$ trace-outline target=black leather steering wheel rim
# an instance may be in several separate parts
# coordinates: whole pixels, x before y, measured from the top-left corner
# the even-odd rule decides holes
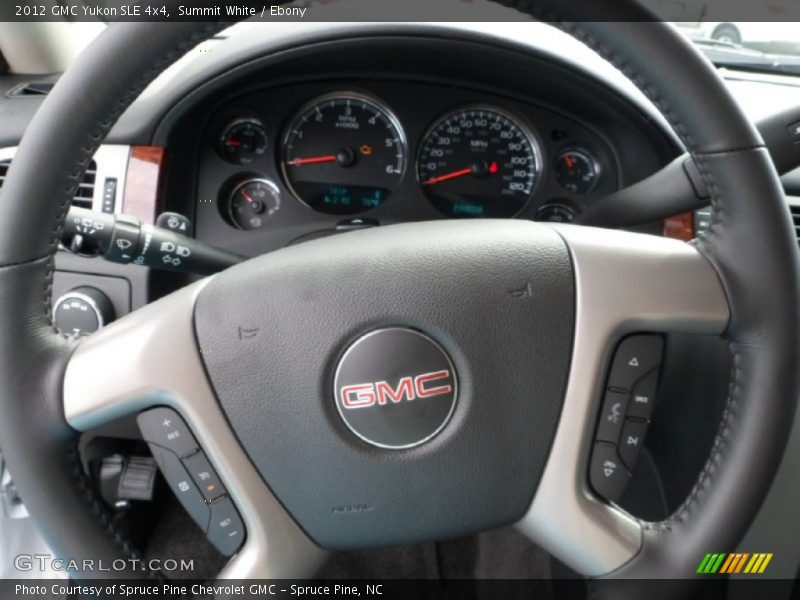
[[[731,316],[725,336],[732,358],[730,391],[722,423],[710,457],[689,498],[666,522],[644,524],[642,550],[610,578],[682,578],[692,574],[698,553],[734,546],[747,528],[766,494],[788,438],[800,382],[795,363],[800,345],[800,281],[795,236],[776,173],[755,129],[749,124],[709,64],[668,25],[652,22],[632,4],[612,1],[562,4],[553,0],[513,3],[518,9],[557,24],[612,62],[646,93],[667,118],[693,156],[713,197],[714,223],[697,241],[697,248],[714,266],[726,292]],[[60,385],[73,345],[56,333],[50,321],[50,284],[60,225],[85,167],[117,118],[151,80],[189,49],[222,28],[223,24],[117,24],[90,47],[67,72],[40,109],[22,141],[5,184],[0,205],[0,296],[6,309],[0,329],[0,377],[7,389],[0,407],[0,435],[4,453],[28,507],[56,553],[68,557],[129,558],[137,552],[112,525],[82,472],[74,433],[64,419]],[[628,17],[624,23],[603,23],[604,13]],[[130,568],[115,575],[140,578],[141,572]],[[47,157],[48,171],[41,172],[42,157]]]

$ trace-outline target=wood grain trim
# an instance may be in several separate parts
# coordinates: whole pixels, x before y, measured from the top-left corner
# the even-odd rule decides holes
[[[158,204],[162,172],[165,159],[165,148],[156,146],[132,146],[128,162],[123,199],[123,213],[139,219],[143,222],[153,224],[157,215]]]
[[[692,212],[688,212],[668,218],[663,221],[663,236],[685,241],[689,241],[695,238],[694,215]]]

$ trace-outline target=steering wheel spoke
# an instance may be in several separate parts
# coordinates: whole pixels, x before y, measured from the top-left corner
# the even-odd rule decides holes
[[[221,579],[304,577],[313,574],[326,554],[308,538],[269,490],[236,439],[227,422],[205,373],[193,328],[194,302],[207,281],[202,281],[152,304],[114,323],[81,343],[71,357],[64,378],[64,409],[67,422],[78,431],[86,431],[124,416],[134,414],[155,406],[165,406],[179,412],[221,479],[227,494],[240,513],[245,527],[246,537],[243,545],[220,574]]]
[[[713,267],[693,246],[674,240],[624,232],[565,225],[553,225],[568,244],[574,265],[576,282],[576,327],[572,361],[563,410],[550,455],[531,507],[518,525],[522,531],[575,570],[587,576],[600,576],[614,571],[638,553],[643,542],[640,523],[618,507],[599,498],[589,487],[588,466],[603,388],[614,345],[625,335],[638,332],[721,334],[728,324],[729,311],[723,288]]]

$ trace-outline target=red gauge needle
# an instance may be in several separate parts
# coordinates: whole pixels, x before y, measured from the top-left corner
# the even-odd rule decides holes
[[[333,154],[328,155],[320,156],[313,157],[303,158],[298,158],[287,162],[288,165],[293,166],[297,166],[307,164],[313,164],[331,162],[335,162],[337,159],[337,155]]]
[[[465,176],[473,173],[473,168],[466,168],[443,175],[430,178],[424,181],[422,185],[431,185],[439,183],[445,181]]]
[[[242,145],[241,142],[234,140],[228,140],[226,143],[227,147],[228,146],[238,147]]]
[[[568,154],[566,154],[564,158],[569,169],[574,168],[575,164],[575,162],[573,158]]]
[[[242,196],[249,202],[252,203],[252,197],[245,192],[246,191],[241,191]]]
[[[442,175],[430,178],[424,181],[422,185],[431,185],[457,178],[472,174],[478,177],[486,176],[487,174],[494,174],[499,171],[499,167],[496,161],[492,161],[488,166],[484,163],[477,163],[471,167],[463,169]]]

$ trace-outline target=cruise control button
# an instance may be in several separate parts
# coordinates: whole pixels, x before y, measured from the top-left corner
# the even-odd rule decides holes
[[[607,387],[630,391],[637,380],[660,364],[663,350],[663,339],[657,335],[634,335],[623,340],[620,344],[614,357]]]
[[[652,415],[654,407],[659,373],[656,367],[639,380],[634,384],[627,413],[629,417],[637,417],[649,421]]]
[[[170,488],[187,511],[190,516],[204,532],[208,529],[211,512],[202,495],[178,457],[173,453],[155,444],[150,444],[150,449],[160,469]]]
[[[210,505],[212,513],[207,535],[209,540],[224,556],[231,556],[241,545],[244,540],[245,534],[244,527],[240,517],[230,498],[224,498]]]
[[[610,501],[617,501],[621,497],[630,478],[629,473],[618,456],[616,447],[610,444],[596,443],[593,449],[590,467],[590,483],[596,493]]]
[[[212,500],[224,494],[225,490],[212,466],[202,450],[195,454],[184,459],[183,461],[184,465],[189,472],[193,480],[200,490],[206,500]]]
[[[160,407],[139,414],[136,420],[145,441],[162,446],[172,451],[180,457],[195,453],[199,448],[191,432],[181,417],[172,409]]]
[[[607,391],[605,395],[597,431],[596,440],[617,443],[619,439],[625,417],[626,409],[629,398],[628,394],[619,393],[611,391]]]
[[[632,471],[640,451],[643,445],[645,436],[648,428],[648,423],[645,421],[627,420],[623,428],[619,446],[619,455],[625,466]]]

